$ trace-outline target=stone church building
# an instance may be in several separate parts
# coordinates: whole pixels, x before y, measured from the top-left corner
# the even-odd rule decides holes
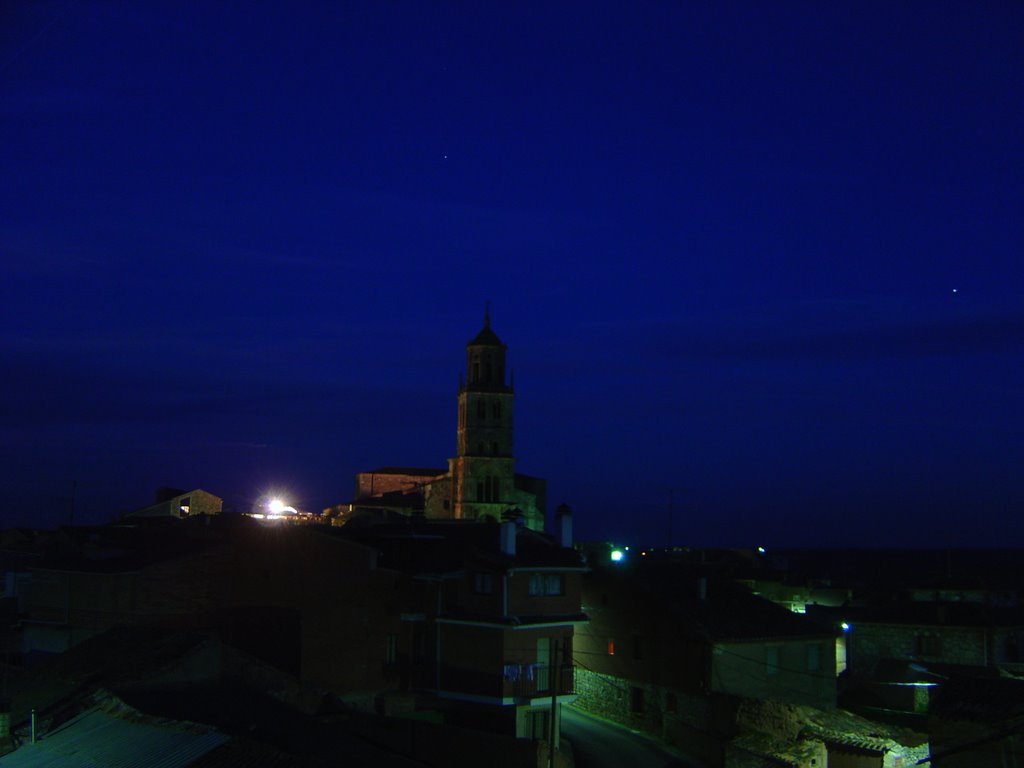
[[[342,520],[356,514],[421,515],[429,519],[499,521],[511,514],[518,514],[529,529],[544,529],[546,480],[516,473],[513,454],[513,385],[506,367],[506,347],[490,326],[489,312],[485,312],[483,328],[466,346],[466,370],[459,385],[455,457],[449,458],[447,469],[388,467],[358,473],[355,478],[355,493],[352,501],[324,510],[325,514]]]

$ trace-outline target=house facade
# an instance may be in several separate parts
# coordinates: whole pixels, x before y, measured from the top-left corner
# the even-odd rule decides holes
[[[798,615],[759,598],[727,580],[717,580],[669,563],[633,565],[595,567],[583,580],[583,609],[592,620],[578,635],[574,650],[578,706],[659,737],[705,765],[726,765],[730,742],[739,734],[738,713],[742,701],[771,701],[825,710],[835,707],[836,689],[834,637]]]

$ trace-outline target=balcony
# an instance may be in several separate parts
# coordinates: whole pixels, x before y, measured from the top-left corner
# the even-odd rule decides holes
[[[557,695],[565,695],[574,693],[574,669],[572,665],[559,664],[556,672],[549,665],[507,663],[503,670],[505,696],[525,699],[552,695],[552,677],[557,673]]]

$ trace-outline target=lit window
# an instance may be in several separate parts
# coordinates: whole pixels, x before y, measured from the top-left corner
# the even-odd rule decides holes
[[[609,639],[607,642],[607,651],[608,655],[613,656],[615,655],[615,643],[614,639]]]

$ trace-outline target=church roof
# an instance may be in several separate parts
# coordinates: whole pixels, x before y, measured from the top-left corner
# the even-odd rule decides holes
[[[489,308],[485,313],[483,327],[477,335],[471,341],[467,343],[467,346],[495,346],[504,347],[505,345],[490,327],[489,312]]]

